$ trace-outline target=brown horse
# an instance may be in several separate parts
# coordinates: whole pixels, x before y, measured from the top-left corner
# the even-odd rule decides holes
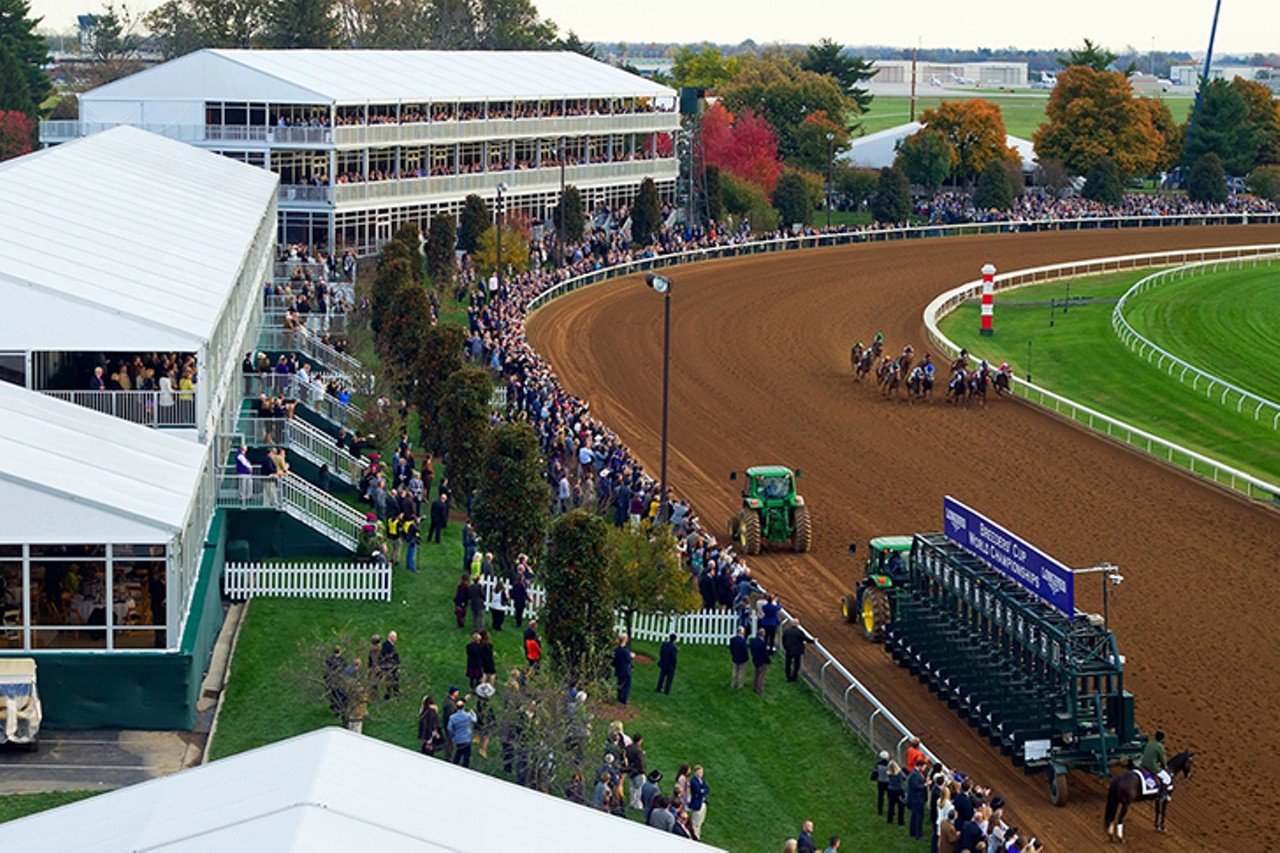
[[[1144,793],[1142,776],[1138,770],[1128,770],[1112,778],[1108,791],[1104,824],[1110,841],[1124,842],[1124,821],[1129,808],[1133,803],[1148,800],[1155,800],[1155,829],[1159,832],[1165,832],[1168,804],[1171,799],[1173,787],[1172,781],[1161,793],[1150,794]],[[1167,768],[1170,778],[1181,772],[1185,779],[1191,779],[1193,767],[1193,752],[1185,751],[1176,755],[1168,762]]]
[[[860,341],[851,347],[850,359],[851,363],[851,367],[856,373],[859,363],[863,356],[864,348]]]
[[[866,377],[871,371],[874,360],[874,355],[871,349],[867,349],[861,355],[855,366],[855,379],[860,381]]]

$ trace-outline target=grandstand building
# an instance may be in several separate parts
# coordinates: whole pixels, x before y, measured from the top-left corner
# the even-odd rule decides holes
[[[587,206],[628,202],[645,176],[653,178],[665,198],[672,198],[679,167],[673,151],[678,120],[674,90],[575,53],[318,50],[202,50],[81,94],[79,120],[42,122],[41,141],[55,144],[127,123],[270,171],[279,177],[279,241],[371,254],[404,221],[425,222],[438,213],[457,214],[467,194],[478,194],[493,205],[502,187],[503,206],[542,221],[558,200],[562,180],[581,189]]]

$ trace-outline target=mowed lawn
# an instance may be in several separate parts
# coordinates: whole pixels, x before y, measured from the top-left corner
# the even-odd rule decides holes
[[[904,830],[887,826],[875,813],[871,755],[805,685],[785,683],[781,661],[772,668],[765,696],[730,689],[727,648],[683,646],[672,695],[655,695],[656,667],[645,658],[637,665],[626,727],[644,734],[649,765],[664,772],[663,790],[669,793],[679,763],[702,764],[712,789],[704,833],[707,842],[736,851],[773,851],[798,832],[802,820],[813,819],[819,835],[841,834],[847,850],[912,850]],[[451,601],[462,563],[459,523],[453,523],[443,546],[422,545],[419,575],[396,571],[393,603],[258,599],[252,601],[238,640],[229,684],[211,752],[215,759],[337,722],[305,675],[305,651],[340,634],[364,638],[397,630],[406,681],[417,680],[414,689],[375,708],[364,733],[416,750],[416,716],[424,690],[441,700],[451,684],[466,689],[464,649],[470,634],[455,627]],[[493,635],[500,674],[523,662],[520,631],[509,618],[503,630]],[[475,755],[473,767],[502,777],[496,742],[487,760]],[[650,660],[656,656],[656,645],[636,643],[636,651]],[[604,726],[614,706],[607,706],[597,726]]]
[[[60,791],[43,793],[0,795],[0,824],[90,797],[103,792],[99,791]]]
[[[944,100],[953,101],[984,98],[999,106],[1008,134],[1030,140],[1036,128],[1044,121],[1048,92],[1034,94],[998,95],[988,93],[955,91],[943,95],[930,93],[932,87],[921,87],[917,102],[917,120],[923,110],[938,107]],[[907,123],[910,119],[910,98],[906,96],[876,96],[872,102],[870,110],[859,119],[867,134]],[[1179,124],[1185,122],[1193,102],[1193,97],[1166,95],[1162,98],[1168,103],[1174,118]]]
[[[1113,301],[1074,306],[1065,314],[1059,309],[1051,315],[1048,300],[1064,298],[1066,282],[1055,282],[1009,291],[996,297],[993,338],[979,336],[979,304],[965,304],[941,322],[942,331],[960,346],[995,363],[1007,360],[1022,379],[1030,369],[1034,383],[1116,418],[1272,482],[1280,482],[1280,433],[1198,392],[1132,353],[1113,333],[1110,323]],[[1071,280],[1069,295],[1117,298],[1150,269]],[[1023,306],[1012,303],[1033,301],[1044,304]],[[1277,355],[1274,338],[1270,357]]]
[[[1133,327],[1158,346],[1209,373],[1267,399],[1280,402],[1280,290],[1280,262],[1237,270],[1209,273],[1162,284],[1132,296],[1126,304],[1125,317]]]

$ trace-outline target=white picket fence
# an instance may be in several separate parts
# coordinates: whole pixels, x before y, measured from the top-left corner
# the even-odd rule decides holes
[[[226,597],[235,600],[249,599],[256,596],[391,601],[393,571],[388,563],[300,563],[227,563],[224,572],[224,589]]]
[[[726,644],[735,634],[739,623],[736,614],[729,612],[699,612],[680,614],[640,613],[633,614],[631,637],[643,641],[664,641],[672,632],[676,634],[678,642],[689,644]],[[508,598],[498,596],[498,579],[482,575],[480,582],[486,593],[486,607],[514,614],[514,607]],[[530,585],[525,614],[526,618],[536,618],[545,605],[546,594],[542,586]],[[625,614],[620,611],[616,615],[615,629],[620,633],[626,630]]]

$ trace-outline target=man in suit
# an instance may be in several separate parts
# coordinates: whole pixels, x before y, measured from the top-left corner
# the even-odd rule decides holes
[[[734,637],[730,639],[729,647],[733,668],[733,674],[731,682],[731,688],[740,689],[744,682],[746,665],[750,659],[749,651],[744,628],[739,627]]]
[[[806,644],[815,641],[796,623],[792,623],[782,634],[782,644],[785,654],[785,668],[786,680],[790,682],[796,682],[800,672],[802,660]]]
[[[428,541],[440,544],[442,534],[448,523],[448,493],[441,493],[430,507],[430,526],[428,534]]]
[[[765,632],[762,628],[757,630],[757,635],[751,639],[749,644],[751,660],[754,666],[753,689],[757,694],[762,694],[764,690],[768,667],[771,661],[772,654],[765,638]]]
[[[89,390],[100,391],[108,390],[106,384],[104,377],[104,369],[100,366],[96,366],[94,370],[88,386]]]
[[[923,769],[918,763],[908,775],[907,784],[907,805],[910,811],[910,837],[918,839],[923,837],[923,829],[924,811],[928,796],[928,787],[924,777]]]
[[[628,701],[631,683],[634,654],[628,647],[629,637],[623,633],[619,638],[619,643],[613,654],[613,667],[617,683],[617,699],[620,704],[626,705]]]
[[[796,847],[797,853],[816,853],[816,846],[812,836],[814,827],[812,821],[807,820],[802,824],[802,829],[797,838],[797,842]],[[764,642],[763,637],[761,637],[761,642]]]
[[[678,649],[675,644],[676,634],[672,632],[666,641],[661,644],[658,663],[660,673],[656,690],[669,696],[677,664]]]

